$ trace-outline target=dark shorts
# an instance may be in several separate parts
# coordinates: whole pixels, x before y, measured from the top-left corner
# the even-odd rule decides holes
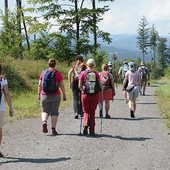
[[[58,112],[61,100],[61,95],[41,95],[41,111],[47,113],[48,115],[55,116],[59,116],[59,112]]]

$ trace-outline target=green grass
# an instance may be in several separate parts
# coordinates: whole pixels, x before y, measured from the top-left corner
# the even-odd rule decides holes
[[[161,86],[157,88],[156,93],[158,101],[158,104],[162,114],[167,120],[167,122],[166,123],[168,128],[170,129],[170,70],[169,68],[165,76],[165,77],[162,78],[159,82],[163,84]]]
[[[39,76],[42,70],[48,68],[47,63],[47,61],[39,60],[35,61],[25,60],[12,60],[13,65],[12,69],[10,69],[10,65],[6,64],[8,65],[4,68],[8,69],[3,71],[8,80],[9,86],[11,93],[11,97],[15,114],[13,118],[9,118],[8,113],[8,106],[7,109],[7,113],[5,118],[5,122],[14,121],[25,118],[31,118],[40,117],[40,103],[37,99],[37,94],[38,82]],[[70,67],[65,64],[61,63],[58,63],[56,67],[57,70],[61,71],[62,74],[64,78],[65,90],[66,88],[67,101],[62,101],[60,105],[60,110],[63,108],[70,106],[72,103],[72,92],[70,88],[69,87],[67,79],[67,74]],[[29,89],[28,86],[21,85],[20,85],[18,81],[15,81],[15,77],[16,75],[22,79],[25,83],[27,85],[29,84]],[[10,76],[11,74],[10,70],[12,70],[13,76]],[[14,82],[15,84],[12,83]]]

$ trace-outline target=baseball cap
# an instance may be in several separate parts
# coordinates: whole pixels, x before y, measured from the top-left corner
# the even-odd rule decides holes
[[[128,63],[129,67],[135,67],[135,63],[134,62],[130,62]]]
[[[91,66],[95,66],[95,62],[94,59],[88,59],[86,63],[87,65]]]

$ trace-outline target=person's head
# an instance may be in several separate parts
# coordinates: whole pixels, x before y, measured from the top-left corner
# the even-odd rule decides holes
[[[102,70],[104,71],[108,71],[108,67],[109,68],[108,64],[102,64]]]
[[[109,68],[110,67],[112,67],[112,62],[110,60],[108,63]]]
[[[88,59],[86,63],[87,67],[93,68],[96,64],[95,63],[94,59]]]
[[[130,62],[128,63],[129,67],[129,70],[134,71],[136,70],[136,66],[134,62]]]
[[[54,68],[55,68],[56,64],[56,60],[54,58],[50,58],[48,62],[49,67]]]
[[[125,60],[124,59],[123,64],[128,64],[127,60]]]
[[[79,65],[80,64],[83,62],[83,56],[79,55],[77,55],[75,59],[77,64]]]
[[[145,68],[145,63],[143,62],[141,62],[141,68]]]

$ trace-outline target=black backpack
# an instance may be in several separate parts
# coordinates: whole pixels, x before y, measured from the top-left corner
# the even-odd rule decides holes
[[[46,69],[44,72],[44,74],[42,80],[42,88],[44,92],[48,94],[52,94],[53,93],[59,89],[59,83],[57,82],[56,81],[55,75],[57,71],[58,70],[54,71],[50,71],[49,69]]]

